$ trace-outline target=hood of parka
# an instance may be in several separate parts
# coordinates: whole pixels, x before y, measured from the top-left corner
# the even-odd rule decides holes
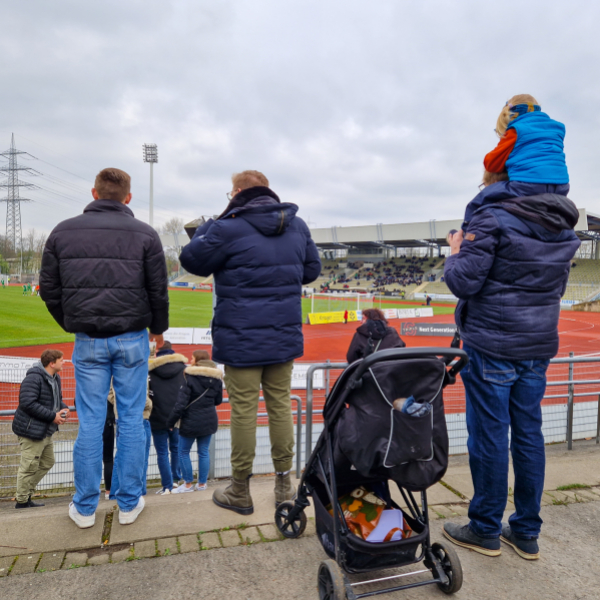
[[[579,219],[579,212],[575,204],[565,196],[549,193],[539,195],[506,199],[499,202],[498,206],[515,215],[526,220],[539,224],[551,233],[555,234],[565,230],[573,230]]]
[[[181,364],[187,364],[188,361],[186,357],[180,354],[175,353],[161,356],[149,360],[148,364],[149,372],[163,379],[171,379],[181,374]]]
[[[267,187],[257,186],[241,191],[235,196],[219,219],[236,218],[242,218],[250,224],[262,234],[269,237],[283,234],[295,217],[299,207],[291,203],[282,203],[274,192]]]
[[[382,321],[367,320],[367,321],[357,328],[357,332],[366,337],[370,337],[376,340],[383,339],[387,333],[388,328],[384,322]]]

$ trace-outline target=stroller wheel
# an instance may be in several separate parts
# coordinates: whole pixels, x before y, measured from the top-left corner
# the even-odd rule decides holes
[[[461,589],[463,581],[463,575],[460,560],[458,556],[453,548],[439,543],[432,544],[432,551],[436,557],[440,562],[443,569],[449,580],[447,584],[437,584],[442,591],[447,594],[453,594]]]
[[[277,508],[275,514],[275,522],[278,529],[285,538],[297,538],[305,531],[307,520],[304,510],[300,510],[290,519],[290,514],[295,506],[293,502],[282,502]]]
[[[342,572],[340,568],[334,560],[329,559],[321,562],[318,573],[318,591],[320,600],[346,600],[345,580]]]

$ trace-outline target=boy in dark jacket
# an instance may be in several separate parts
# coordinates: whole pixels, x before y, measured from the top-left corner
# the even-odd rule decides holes
[[[44,503],[35,503],[31,499],[37,485],[55,463],[52,436],[67,419],[69,412],[67,405],[62,401],[62,391],[59,373],[63,365],[63,352],[56,350],[46,350],[42,353],[40,362],[28,370],[25,378],[21,384],[19,395],[19,404],[12,425],[12,430],[18,437],[21,453],[21,459],[17,477],[16,508],[41,507]]]
[[[208,353],[202,349],[193,352],[193,364],[184,370],[184,383],[181,387],[177,401],[166,421],[166,426],[172,430],[179,419],[180,465],[185,483],[172,492],[181,493],[206,490],[209,467],[209,449],[211,438],[218,428],[218,417],[215,407],[221,404],[223,396],[222,373],[210,359]],[[197,486],[193,486],[193,473],[190,454],[194,441],[196,441],[199,461]]]
[[[149,359],[149,392],[153,405],[150,421],[152,436],[157,455],[157,461],[161,479],[161,489],[156,493],[163,495],[170,493],[181,478],[179,463],[179,430],[167,428],[167,420],[176,403],[180,388],[184,383],[183,373],[187,365],[187,357],[173,352],[170,341],[165,341],[155,358]]]

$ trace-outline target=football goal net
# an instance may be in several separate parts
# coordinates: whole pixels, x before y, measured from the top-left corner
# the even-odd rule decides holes
[[[357,311],[376,307],[373,294],[352,292],[350,293],[314,293],[311,297],[311,313],[318,313],[346,311]]]

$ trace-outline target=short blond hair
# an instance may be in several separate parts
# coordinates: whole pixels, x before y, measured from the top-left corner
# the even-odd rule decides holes
[[[508,175],[506,171],[499,173],[495,173],[484,170],[483,178],[481,183],[486,187],[494,183],[501,181],[505,181],[509,179]]]
[[[236,190],[240,189],[244,190],[252,187],[261,186],[269,187],[269,182],[266,176],[261,172],[254,170],[247,170],[242,172],[234,174],[232,176],[233,189]]]
[[[520,94],[512,97],[503,108],[498,118],[496,126],[496,132],[499,137],[503,137],[511,120],[511,108],[519,104],[524,104],[537,105],[538,103],[534,97],[528,94]]]

